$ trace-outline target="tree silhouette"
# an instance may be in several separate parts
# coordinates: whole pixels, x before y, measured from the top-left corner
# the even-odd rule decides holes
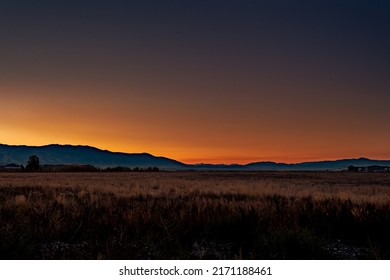
[[[39,163],[39,157],[35,155],[33,155],[29,157],[28,163],[26,167],[26,170],[29,171],[39,171],[40,164]]]

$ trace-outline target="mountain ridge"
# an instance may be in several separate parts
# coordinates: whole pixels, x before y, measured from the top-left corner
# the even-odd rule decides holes
[[[40,158],[41,164],[87,164],[102,168],[119,166],[128,167],[157,167],[164,170],[197,170],[256,171],[309,171],[340,170],[347,169],[349,165],[358,166],[379,165],[390,166],[390,160],[381,160],[369,159],[364,157],[344,159],[291,163],[287,163],[267,161],[254,162],[246,164],[186,164],[176,160],[160,156],[155,156],[149,153],[134,153],[114,152],[86,145],[52,144],[41,146],[13,145],[0,144],[0,165],[15,164],[23,165],[27,163],[29,156],[35,154]]]
[[[41,164],[88,164],[100,167],[113,167],[117,166],[134,167],[149,167],[154,166],[169,170],[183,169],[186,165],[180,162],[164,157],[157,157],[147,153],[134,153],[112,152],[107,150],[97,149],[99,148],[83,145],[69,145],[51,144],[42,146],[10,145],[0,144],[0,164],[16,163],[17,164],[26,164],[29,156],[34,154],[38,156]]]

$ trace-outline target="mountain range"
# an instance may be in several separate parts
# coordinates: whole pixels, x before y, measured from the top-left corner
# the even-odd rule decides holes
[[[171,159],[164,157],[157,157],[147,153],[127,153],[113,152],[88,146],[59,145],[55,144],[43,146],[20,146],[0,144],[0,165],[4,165],[11,164],[26,165],[28,160],[31,155],[38,155],[41,164],[52,165],[91,165],[102,168],[119,166],[133,168],[138,167],[142,168],[153,167],[157,167],[163,170],[199,170],[254,171],[310,171],[341,170],[346,169],[350,166],[368,166],[373,165],[390,166],[390,160],[376,160],[364,158],[342,159],[331,161],[324,161],[293,163],[289,164],[272,162],[268,161],[264,162],[257,162],[246,164],[187,164]]]
[[[177,161],[163,157],[157,157],[147,153],[135,153],[131,154],[115,152],[112,152],[88,146],[59,145],[55,144],[43,146],[13,146],[0,144],[0,165],[3,165],[12,163],[22,165],[26,165],[28,160],[31,155],[37,155],[40,160],[40,164],[53,165],[75,164],[78,165],[91,165],[102,168],[119,166],[126,167],[138,167],[142,168],[153,167],[157,167],[168,170],[176,170],[185,169],[186,165]]]

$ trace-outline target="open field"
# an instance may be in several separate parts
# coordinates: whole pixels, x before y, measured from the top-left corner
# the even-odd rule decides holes
[[[390,173],[361,173],[331,172],[327,173],[303,172],[166,172],[144,173],[140,172],[118,173],[0,173],[0,259],[7,259],[390,259]]]

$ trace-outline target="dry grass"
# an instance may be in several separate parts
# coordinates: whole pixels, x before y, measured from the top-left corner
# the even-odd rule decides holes
[[[205,258],[229,259],[242,258],[292,259],[353,258],[390,258],[390,244],[387,240],[390,233],[390,174],[267,172],[175,172],[133,173],[0,173],[0,258],[61,259],[174,258],[188,259]]]
[[[133,172],[123,173],[0,173],[0,188],[9,186],[18,187],[31,186],[49,188],[78,188],[88,191],[95,191],[110,192],[116,195],[125,197],[141,195],[163,196],[172,194],[185,195],[198,192],[216,194],[241,194],[251,196],[273,195],[301,197],[310,196],[314,199],[336,198],[347,199],[357,202],[390,203],[390,173],[347,173],[283,172],[175,172],[139,173]]]

